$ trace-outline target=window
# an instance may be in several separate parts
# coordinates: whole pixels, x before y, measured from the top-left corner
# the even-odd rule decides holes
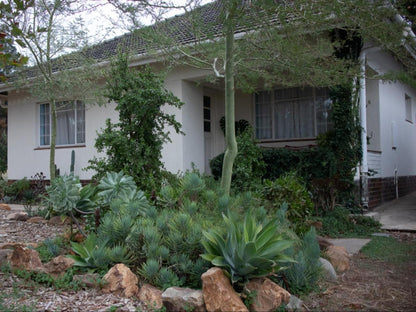
[[[57,126],[56,145],[72,145],[85,143],[85,104],[81,101],[65,101],[56,103],[57,121]],[[40,146],[46,146],[50,145],[51,123],[50,104],[40,104]]]
[[[211,98],[208,96],[204,96],[203,99],[203,109],[204,127],[204,132],[211,132]]]
[[[312,88],[290,88],[288,89],[281,89],[270,92],[260,92],[255,95],[255,107],[256,135],[257,139],[281,139],[314,138],[319,134],[327,131],[332,128],[331,116],[332,108],[332,102],[329,97],[327,89],[323,88],[318,89]]]
[[[413,122],[412,117],[412,102],[411,97],[409,97],[406,93],[405,96],[405,107],[406,121]]]

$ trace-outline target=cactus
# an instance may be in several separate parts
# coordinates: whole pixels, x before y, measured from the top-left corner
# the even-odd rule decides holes
[[[70,173],[74,173],[75,156],[75,151],[73,150],[72,149],[71,156],[71,160],[70,169]]]

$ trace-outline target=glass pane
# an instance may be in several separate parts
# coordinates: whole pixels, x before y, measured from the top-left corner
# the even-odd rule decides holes
[[[56,141],[56,145],[62,145],[75,144],[75,128],[76,126],[75,113],[74,109],[70,109],[72,105],[66,101],[62,103],[57,103],[57,126]]]
[[[85,106],[83,102],[79,101],[77,101],[77,138],[76,143],[85,143]]]
[[[211,120],[211,118],[210,109],[204,108],[204,120]]]
[[[271,92],[260,92],[255,95],[255,102],[256,124],[256,139],[272,139],[272,113]]]
[[[211,122],[209,121],[204,121],[204,132],[211,132]]]
[[[325,133],[333,128],[332,115],[332,100],[328,97],[321,97],[316,99],[316,116],[317,130],[317,134]]]
[[[203,106],[206,108],[210,108],[211,104],[211,98],[208,96],[204,96],[203,99]]]
[[[50,145],[50,111],[49,104],[41,104],[40,107],[40,144],[41,146],[46,145]]]

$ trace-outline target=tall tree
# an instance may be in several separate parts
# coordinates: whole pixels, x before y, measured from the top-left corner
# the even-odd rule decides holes
[[[17,11],[18,13],[10,15],[5,21],[6,28],[19,43],[25,48],[33,64],[29,69],[21,72],[18,78],[13,80],[19,88],[28,88],[33,96],[42,101],[47,101],[50,106],[51,121],[49,173],[52,181],[55,177],[55,155],[57,124],[56,102],[65,99],[83,100],[91,96],[90,91],[92,84],[96,84],[97,76],[93,75],[96,71],[92,70],[91,61],[84,53],[69,53],[75,50],[80,50],[85,42],[85,33],[82,20],[75,18],[75,14],[84,9],[83,2],[72,0],[41,0],[23,1],[13,0],[18,9],[24,3],[29,3],[24,10]]]

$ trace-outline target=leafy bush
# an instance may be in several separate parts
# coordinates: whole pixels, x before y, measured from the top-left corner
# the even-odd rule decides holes
[[[320,235],[328,236],[333,237],[368,237],[373,233],[379,231],[381,224],[377,221],[370,217],[362,216],[351,216],[349,210],[342,207],[337,207],[332,211],[328,212],[320,218],[314,218],[317,220],[322,222],[322,229],[318,231]]]
[[[291,246],[293,242],[283,239],[276,231],[277,224],[275,218],[264,225],[258,224],[250,214],[247,214],[242,225],[238,220],[237,221],[223,215],[223,219],[225,224],[225,230],[212,230],[208,232],[204,232],[204,239],[202,243],[205,249],[206,253],[202,255],[203,259],[210,261],[213,265],[225,268],[230,275],[232,283],[240,281],[245,282],[252,278],[265,276],[280,269],[280,263],[293,260],[285,255],[283,251]]]
[[[265,165],[263,161],[261,149],[257,146],[253,136],[253,127],[247,126],[245,130],[236,137],[238,148],[238,153],[234,162],[232,181],[232,188],[247,190],[255,188],[260,183],[265,171]],[[211,172],[217,179],[221,177],[224,154],[223,153],[213,158],[210,162]]]
[[[320,248],[316,238],[316,233],[315,228],[311,227],[309,231],[305,233],[303,239],[297,244],[287,250],[287,255],[296,260],[292,263],[287,263],[288,268],[283,271],[283,274],[289,286],[291,292],[296,294],[307,293],[316,287],[321,272],[321,268],[319,260],[320,256]]]
[[[299,234],[307,231],[308,227],[305,222],[312,212],[313,208],[313,203],[310,194],[304,185],[300,177],[294,172],[290,172],[273,181],[268,180],[264,181],[264,187],[263,191],[264,197],[264,201],[263,201],[265,208],[274,213],[286,202],[288,205],[286,216],[292,224],[296,232]]]
[[[103,177],[109,171],[122,171],[132,177],[141,190],[151,192],[159,189],[163,176],[163,164],[161,160],[162,145],[170,140],[169,133],[164,127],[170,127],[179,134],[181,126],[175,119],[174,115],[170,115],[161,110],[162,106],[168,105],[174,108],[180,108],[183,104],[169,91],[164,88],[163,81],[148,68],[139,70],[128,68],[128,55],[120,55],[112,64],[110,75],[107,81],[107,94],[108,100],[117,103],[116,109],[119,113],[119,120],[116,124],[107,119],[105,128],[98,134],[95,145],[98,152],[104,152],[107,157],[91,159],[89,167],[97,172],[96,179]]]
[[[58,256],[64,251],[64,247],[65,243],[63,238],[61,237],[57,237],[54,239],[45,239],[39,246],[35,248],[38,252],[40,258],[42,262],[48,262],[54,258]]]

